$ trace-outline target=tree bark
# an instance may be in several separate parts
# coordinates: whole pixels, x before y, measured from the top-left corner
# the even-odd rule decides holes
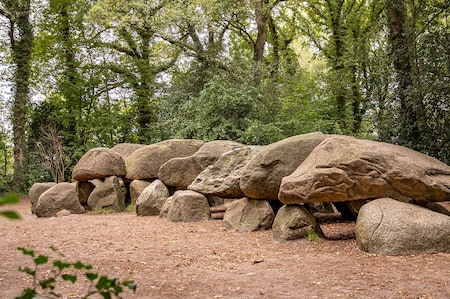
[[[254,60],[261,62],[264,57],[264,49],[267,39],[267,32],[266,28],[267,24],[267,16],[265,12],[265,1],[261,0],[257,0],[255,3],[255,18],[257,26],[257,38],[254,47]]]
[[[24,191],[26,184],[24,179],[25,171],[26,143],[26,129],[27,109],[29,105],[29,81],[31,69],[31,58],[33,42],[33,35],[31,23],[29,19],[30,13],[30,0],[17,1],[17,0],[3,1],[4,9],[0,13],[10,21],[10,46],[15,66],[14,79],[15,87],[13,108],[12,115],[13,135],[14,149],[13,147],[14,159],[14,177],[13,188],[17,191]]]
[[[396,97],[400,103],[401,117],[400,137],[402,142],[413,147],[421,137],[420,122],[424,122],[424,111],[422,99],[413,96],[413,78],[408,35],[407,28],[407,15],[406,6],[404,0],[386,0],[386,5],[390,31],[389,39],[391,44],[393,61],[394,67],[397,73],[397,90]]]

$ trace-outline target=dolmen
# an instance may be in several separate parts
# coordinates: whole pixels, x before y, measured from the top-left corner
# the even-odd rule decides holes
[[[450,213],[442,203],[450,201],[450,166],[434,158],[402,146],[338,135],[328,135],[316,132],[287,138],[266,146],[247,145],[232,141],[220,140],[207,142],[194,139],[171,139],[149,145],[123,143],[110,148],[94,148],[85,153],[75,166],[72,175],[73,183],[35,183],[29,192],[33,213],[40,217],[55,217],[61,210],[66,214],[105,209],[121,212],[130,204],[134,206],[137,216],[158,216],[173,222],[207,221],[221,218],[225,227],[238,231],[272,230],[274,241],[283,242],[307,238],[313,234],[321,238],[325,237],[313,213],[318,210],[341,212],[342,217],[356,221],[355,234],[358,248],[369,253],[391,255],[450,252]]]

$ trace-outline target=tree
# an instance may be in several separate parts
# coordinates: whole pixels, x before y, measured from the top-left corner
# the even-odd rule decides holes
[[[398,143],[434,156],[448,163],[450,155],[448,145],[450,141],[447,137],[449,132],[449,122],[448,111],[450,104],[448,77],[450,57],[448,51],[449,42],[448,37],[448,23],[446,19],[450,11],[449,2],[444,0],[425,2],[420,2],[405,0],[386,0],[386,22],[389,29],[389,55],[391,59],[395,77],[393,81],[393,99],[398,108],[398,129],[389,133],[389,138]],[[392,124],[392,119],[386,122]]]
[[[93,47],[106,54],[90,67],[109,72],[119,77],[116,87],[120,87],[131,91],[133,104],[136,114],[136,130],[140,142],[147,143],[153,140],[152,126],[157,122],[158,108],[156,97],[159,85],[157,77],[173,66],[178,56],[177,52],[171,44],[158,37],[156,32],[164,29],[159,21],[159,14],[164,5],[163,1],[148,2],[139,0],[129,1],[122,0],[118,1],[104,0],[96,3],[90,11],[89,19],[91,26],[95,29],[91,34]]]
[[[390,39],[393,62],[397,75],[396,82],[397,80],[396,96],[400,105],[401,118],[400,135],[402,142],[414,148],[416,143],[420,141],[420,139],[424,132],[425,120],[425,111],[423,102],[419,94],[413,94],[413,73],[411,61],[412,59],[410,53],[411,35],[410,31],[407,27],[408,19],[406,7],[404,0],[387,0],[386,5],[388,17],[390,33],[389,38]]]
[[[330,69],[326,79],[328,91],[332,94],[335,102],[337,123],[338,121],[340,133],[355,134],[359,132],[363,116],[366,111],[370,90],[366,82],[368,71],[368,66],[367,62],[369,58],[373,39],[381,20],[383,8],[379,0],[319,0],[315,1],[304,1],[302,8],[307,17],[300,20],[298,24],[302,33],[308,37],[314,47],[325,57],[328,62]],[[375,43],[372,48],[377,48]]]
[[[91,78],[83,63],[87,50],[84,36],[86,32],[83,20],[90,6],[89,2],[84,0],[50,0],[41,6],[37,18],[35,44],[33,53],[34,65],[33,71],[36,89],[46,97],[42,102],[35,104],[30,115],[31,122],[29,135],[30,163],[35,163],[40,160],[42,153],[38,146],[48,142],[48,138],[44,138],[42,131],[50,127],[58,131],[64,145],[64,151],[73,153],[74,157],[66,166],[73,167],[80,156],[79,152],[83,153],[92,146],[92,133],[94,129],[90,116],[97,106],[96,99],[92,95],[93,91],[90,87],[95,86],[97,79]],[[41,165],[37,164],[35,169],[40,169]],[[57,180],[65,180],[58,176]],[[41,176],[43,172],[35,174]]]
[[[65,173],[67,166],[68,156],[63,145],[62,139],[55,127],[49,126],[42,129],[43,142],[37,143],[37,150],[41,159],[43,167],[51,173],[54,182],[57,183],[64,182],[65,178]]]
[[[25,156],[26,158],[26,127],[27,111],[29,104],[29,85],[31,66],[33,39],[32,25],[30,21],[30,0],[4,0],[0,2],[0,17],[6,18],[9,22],[9,44],[15,69],[13,79],[15,87],[14,92],[14,98],[12,118],[14,146],[14,185],[17,190],[25,190],[24,175],[26,171]]]

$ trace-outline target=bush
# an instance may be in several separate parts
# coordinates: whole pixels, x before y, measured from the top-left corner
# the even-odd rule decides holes
[[[101,295],[104,299],[115,298],[123,298],[119,295],[123,292],[124,287],[131,289],[135,293],[137,286],[133,281],[121,281],[116,278],[112,278],[107,276],[101,276],[97,273],[91,272],[92,266],[78,261],[74,263],[70,262],[65,262],[58,259],[53,260],[52,265],[55,270],[48,273],[55,273],[46,278],[38,276],[39,267],[50,262],[49,256],[43,255],[36,256],[35,252],[22,247],[16,248],[26,256],[30,256],[33,260],[34,264],[34,268],[24,267],[20,267],[18,270],[29,275],[33,278],[33,283],[32,287],[24,289],[21,295],[15,299],[32,299],[41,296],[45,298],[62,298],[61,294],[56,293],[56,287],[65,282],[76,283],[78,279],[77,275],[73,274],[69,270],[75,271],[79,270],[84,271],[84,275],[87,279],[89,283],[84,296],[80,297],[84,299],[94,295]],[[56,252],[55,248],[51,247],[52,250]]]

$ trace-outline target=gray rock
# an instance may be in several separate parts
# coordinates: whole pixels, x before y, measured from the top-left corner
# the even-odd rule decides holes
[[[277,241],[281,242],[290,240],[294,240],[303,238],[307,238],[310,234],[314,234],[319,237],[325,237],[320,227],[317,223],[313,215],[304,207],[300,205],[285,205],[280,208],[274,220],[272,228],[273,238]]]
[[[261,151],[263,147],[257,146],[245,146],[247,147],[237,148],[223,154],[219,158],[214,164],[210,165],[198,175],[194,181],[188,186],[188,189],[207,195],[211,195],[228,198],[240,198],[244,195],[239,186],[240,177],[243,169],[254,156],[256,154]]]
[[[116,152],[120,155],[121,155],[124,160],[125,160],[135,151],[147,145],[128,143],[121,143],[112,147],[111,150],[115,151]]]
[[[36,205],[39,198],[41,194],[48,190],[56,185],[56,183],[52,182],[49,182],[45,183],[37,183],[33,184],[29,191],[29,195],[31,204],[31,210],[34,215],[35,213]]]
[[[366,204],[361,208],[357,219],[356,228],[356,238],[357,246],[362,250],[371,253],[387,255],[401,255],[431,253],[446,252],[450,252],[450,217],[430,210],[414,204],[401,202],[387,198],[377,199]]]
[[[119,179],[114,176],[105,179],[105,181],[97,186],[92,192],[89,197],[87,203],[89,207],[92,211],[103,209],[112,209],[117,212],[124,211],[125,209],[125,199],[122,192]]]
[[[204,143],[203,141],[191,139],[171,139],[143,147],[133,152],[126,160],[126,179],[131,181],[136,179],[145,180],[158,178],[158,173],[161,166],[162,165],[169,160],[178,157],[185,157],[194,154]]]
[[[213,206],[220,205],[224,204],[225,200],[225,198],[211,195],[205,195],[207,198],[210,206]]]
[[[159,215],[163,207],[165,202],[169,196],[169,192],[166,186],[159,180],[154,180],[150,185],[145,188],[138,198],[136,202],[136,212],[138,216],[152,216]]]
[[[78,200],[74,185],[69,183],[59,183],[57,184],[40,195],[36,205],[35,214],[39,217],[55,217],[58,212],[63,210],[67,210],[74,214],[81,214],[85,212],[85,209],[81,205]]]
[[[208,201],[205,196],[201,194],[194,191],[188,190],[182,190],[180,191],[176,191],[172,197],[172,202],[168,211],[167,215],[167,219],[172,222],[193,222],[206,221],[210,219],[210,213]]]
[[[121,177],[125,175],[125,163],[122,157],[118,153],[107,148],[94,148],[85,153],[78,162],[75,167],[72,174],[72,178],[77,181],[86,181],[94,179],[103,179],[107,177],[114,176]]]
[[[171,195],[165,202],[160,212],[159,217],[160,218],[167,218],[168,213],[172,205],[173,201],[173,197]]]
[[[76,183],[76,190],[79,202],[83,205],[87,205],[87,203],[89,196],[92,192],[95,189],[96,185],[88,181],[82,181]]]
[[[136,201],[144,189],[150,185],[151,183],[151,181],[139,180],[133,180],[130,184],[129,186],[131,202],[132,204],[136,204]]]
[[[417,202],[450,201],[450,167],[434,158],[425,155],[407,148],[390,144],[366,140],[360,140],[352,137],[342,136],[335,136],[323,141],[299,167],[290,175],[283,178],[278,198],[285,204],[315,202],[337,202],[379,198],[387,197],[406,202]]]
[[[236,200],[229,204],[228,208],[223,218],[224,225],[228,228],[246,232],[261,230],[269,230],[272,226],[275,215],[271,206],[267,200],[255,200],[244,197],[243,199]]]
[[[310,133],[291,137],[269,145],[254,157],[244,168],[240,180],[240,187],[244,194],[249,198],[273,200],[277,200],[280,185],[282,178],[290,174],[307,158],[314,148],[328,137],[321,133]]]
[[[204,169],[216,162],[221,155],[234,149],[244,147],[244,145],[236,142],[230,141],[219,140],[205,143],[196,153],[188,157],[171,159],[161,166],[158,176],[160,180],[164,182],[168,186],[172,186],[178,189],[186,189]]]

